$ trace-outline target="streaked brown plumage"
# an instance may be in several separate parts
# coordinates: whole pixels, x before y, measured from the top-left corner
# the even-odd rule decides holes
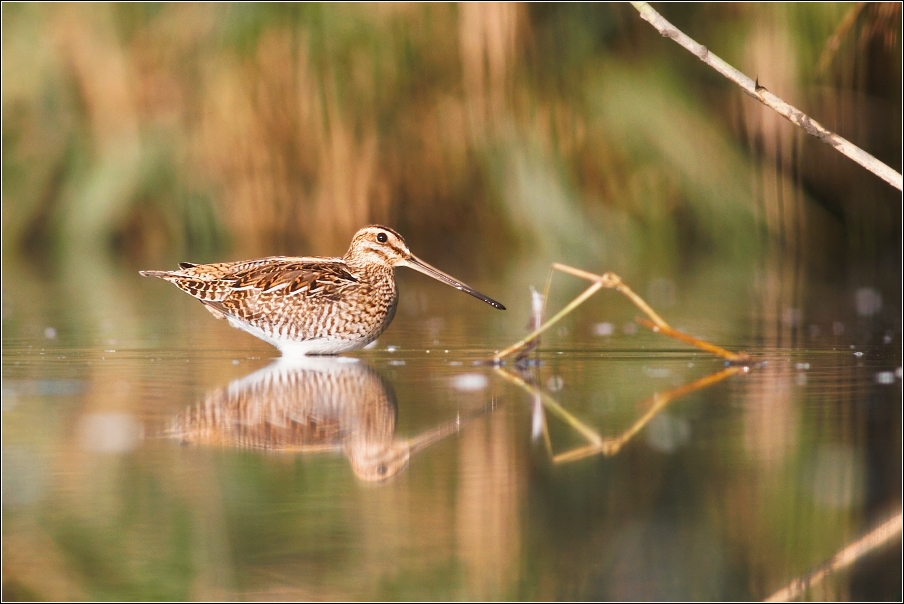
[[[505,309],[502,305],[415,257],[408,249],[400,235],[387,227],[374,225],[358,230],[344,258],[300,257],[271,257],[255,260],[200,265],[181,262],[179,271],[141,271],[142,275],[163,278],[201,301],[214,316],[227,319],[231,325],[248,332],[276,346],[286,355],[311,354],[335,354],[363,347],[377,338],[388,326],[394,316],[398,298],[393,272],[395,266],[408,266],[480,299],[498,309]]]

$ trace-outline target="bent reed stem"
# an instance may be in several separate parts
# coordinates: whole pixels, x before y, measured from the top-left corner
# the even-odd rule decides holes
[[[547,321],[538,327],[522,339],[494,355],[493,361],[497,363],[507,356],[526,347],[542,334],[602,288],[615,289],[624,295],[636,306],[650,318],[650,320],[639,318],[634,319],[639,323],[653,330],[726,359],[730,362],[743,364],[751,359],[744,353],[735,353],[674,329],[663,319],[615,273],[609,272],[599,275],[563,264],[553,262],[550,270],[555,270],[593,282],[590,286]],[[547,280],[546,295],[547,300],[552,272]]]

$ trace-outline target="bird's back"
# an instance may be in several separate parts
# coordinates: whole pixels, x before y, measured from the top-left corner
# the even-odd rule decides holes
[[[313,257],[270,257],[255,260],[208,264],[181,263],[178,271],[141,271],[142,275],[165,279],[202,302],[214,316],[227,319],[231,324],[271,343],[285,352],[332,354],[360,348],[376,338],[388,325],[394,315],[397,294],[391,267],[369,266],[353,269],[341,259]]]

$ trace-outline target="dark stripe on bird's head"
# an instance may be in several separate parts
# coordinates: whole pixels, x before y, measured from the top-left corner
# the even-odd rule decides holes
[[[398,232],[391,228],[381,225],[370,225],[366,228],[371,228],[380,229],[384,230],[398,238],[404,242],[404,239]]]

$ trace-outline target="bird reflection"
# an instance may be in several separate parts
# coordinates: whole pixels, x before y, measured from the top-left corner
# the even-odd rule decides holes
[[[283,357],[266,367],[207,394],[203,402],[186,409],[175,418],[167,433],[185,444],[202,444],[261,449],[270,451],[307,453],[341,451],[346,455],[356,476],[365,481],[383,481],[399,473],[413,455],[460,429],[466,418],[457,418],[411,438],[397,438],[395,434],[397,406],[393,387],[367,364],[356,359],[338,357],[304,357],[290,360]]]

